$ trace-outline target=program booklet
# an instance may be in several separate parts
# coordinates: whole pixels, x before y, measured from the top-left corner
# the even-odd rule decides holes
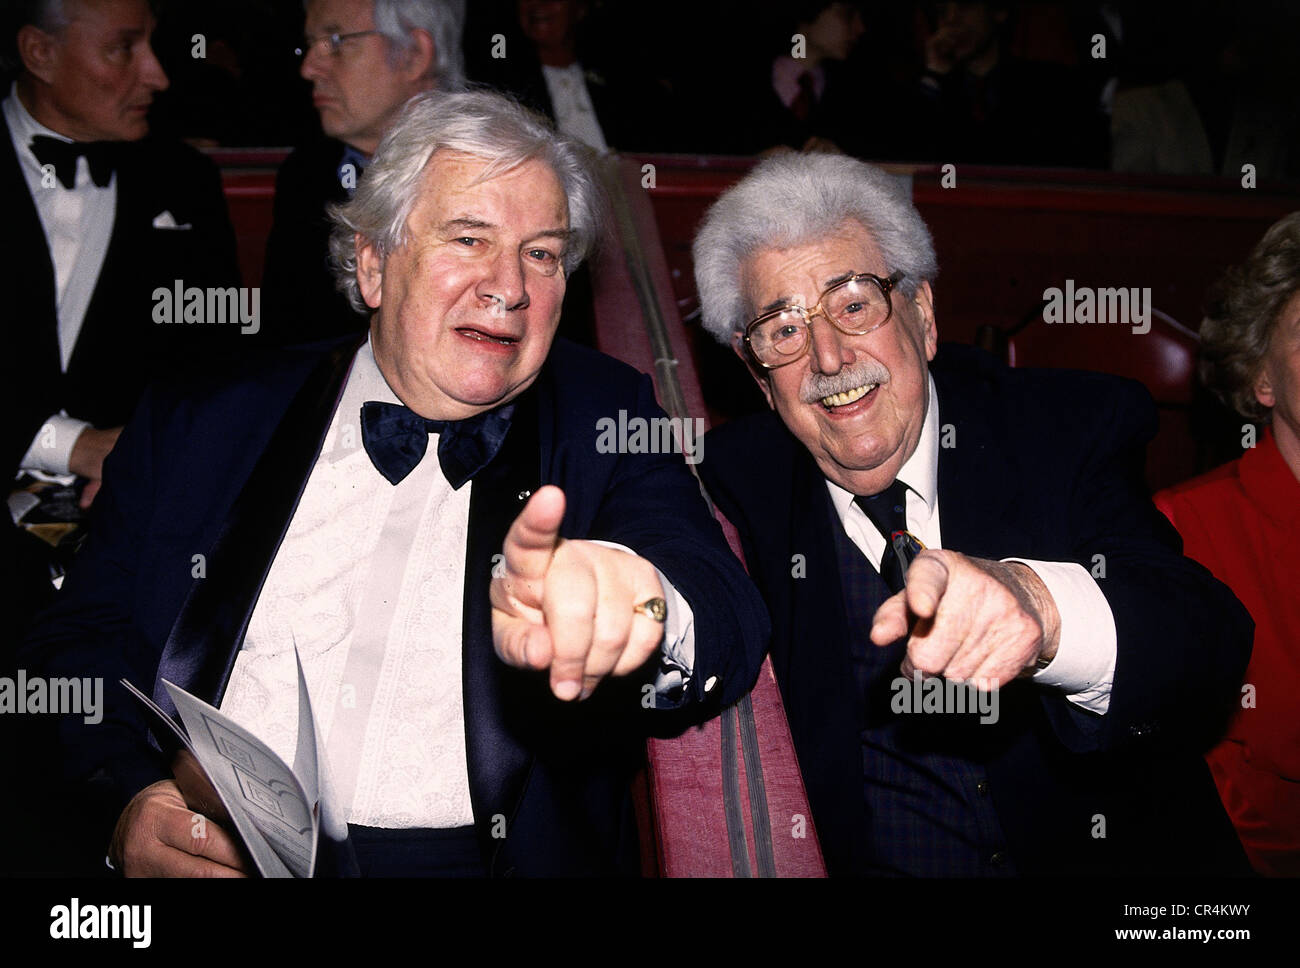
[[[356,862],[341,812],[330,803],[316,738],[317,733],[305,678],[295,649],[298,677],[298,728],[294,763],[290,768],[270,747],[219,710],[166,680],[162,682],[178,711],[182,723],[176,723],[152,699],[125,679],[121,683],[153,713],[155,720],[195,758],[227,812],[235,829],[228,832],[240,841],[262,876],[270,877],[357,876]]]

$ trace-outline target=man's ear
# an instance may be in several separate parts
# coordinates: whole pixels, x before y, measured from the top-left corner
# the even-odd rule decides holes
[[[1262,365],[1260,371],[1255,380],[1253,387],[1255,397],[1261,406],[1272,409],[1276,404],[1276,396],[1266,369]]]
[[[57,38],[33,25],[25,25],[18,31],[16,39],[18,52],[25,68],[30,74],[47,84],[52,84],[57,69],[59,46]]]
[[[401,68],[401,73],[409,84],[422,87],[419,82],[433,75],[438,62],[438,52],[432,36],[426,30],[418,29],[409,34],[412,43],[404,53]]]
[[[382,282],[384,262],[375,245],[358,233],[353,237],[357,255],[357,266],[356,273],[358,286],[365,302],[371,309],[378,309],[382,299]]]
[[[911,300],[911,307],[917,315],[917,325],[921,328],[927,360],[933,360],[937,349],[937,326],[935,318],[933,302],[933,294],[929,282],[922,282]]]
[[[769,372],[753,362],[746,348],[742,334],[737,332],[733,334],[732,349],[741,360],[765,397],[769,408],[775,409],[771,393]]]

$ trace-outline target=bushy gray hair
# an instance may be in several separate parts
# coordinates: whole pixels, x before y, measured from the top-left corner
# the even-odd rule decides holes
[[[802,245],[832,233],[847,219],[855,219],[866,229],[878,247],[890,272],[901,270],[906,274],[898,288],[912,297],[921,283],[934,280],[938,271],[932,238],[901,181],[879,168],[843,155],[785,153],[770,157],[756,165],[746,177],[723,193],[708,211],[693,243],[694,270],[704,326],[718,341],[728,345],[754,313],[743,290],[741,276],[744,265],[761,250]]]
[[[434,41],[437,63],[434,81],[439,88],[445,90],[456,90],[462,87],[465,81],[462,40],[466,9],[465,0],[374,0],[373,17],[376,28],[389,43],[390,60],[395,61],[414,45],[410,35],[416,28],[428,32]]]
[[[1254,387],[1283,310],[1300,289],[1300,212],[1294,212],[1274,223],[1257,243],[1244,263],[1228,268],[1212,286],[1206,298],[1206,314],[1201,323],[1198,374],[1203,384],[1230,408],[1251,422],[1270,423],[1271,411],[1256,400]]]
[[[440,149],[478,156],[488,162],[480,182],[505,173],[531,160],[541,160],[554,171],[567,197],[569,232],[561,260],[568,276],[593,249],[601,230],[604,207],[602,192],[590,166],[591,150],[557,133],[546,119],[505,96],[487,91],[449,92],[433,91],[414,96],[404,107],[381,142],[351,201],[329,207],[334,226],[329,243],[337,284],[358,311],[368,311],[357,282],[357,235],[373,246],[382,260],[407,242],[407,221],[419,197],[421,179],[434,153]]]

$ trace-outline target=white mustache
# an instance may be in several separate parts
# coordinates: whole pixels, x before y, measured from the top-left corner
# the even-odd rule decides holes
[[[800,389],[800,400],[808,404],[818,403],[824,397],[854,389],[867,384],[883,385],[889,382],[890,374],[886,367],[877,361],[865,360],[842,368],[838,373],[831,375],[816,373],[809,371],[802,381]]]

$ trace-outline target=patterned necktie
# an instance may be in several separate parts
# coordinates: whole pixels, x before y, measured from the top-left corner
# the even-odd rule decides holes
[[[370,401],[363,404],[361,414],[363,445],[376,469],[394,486],[404,479],[426,455],[429,433],[439,433],[437,454],[444,475],[455,491],[492,461],[504,441],[515,408],[512,404],[459,421],[428,420],[399,404]]]
[[[70,142],[44,135],[35,135],[28,146],[42,166],[52,165],[60,183],[69,190],[75,187],[78,158],[84,156],[87,160],[91,177],[95,185],[102,188],[108,185],[115,168],[118,143],[109,141],[91,142]]]
[[[904,572],[911,559],[920,548],[920,543],[906,531],[906,485],[896,479],[888,488],[878,494],[867,497],[855,497],[854,501],[865,513],[885,539],[886,545],[879,572],[893,594],[904,588]]]

